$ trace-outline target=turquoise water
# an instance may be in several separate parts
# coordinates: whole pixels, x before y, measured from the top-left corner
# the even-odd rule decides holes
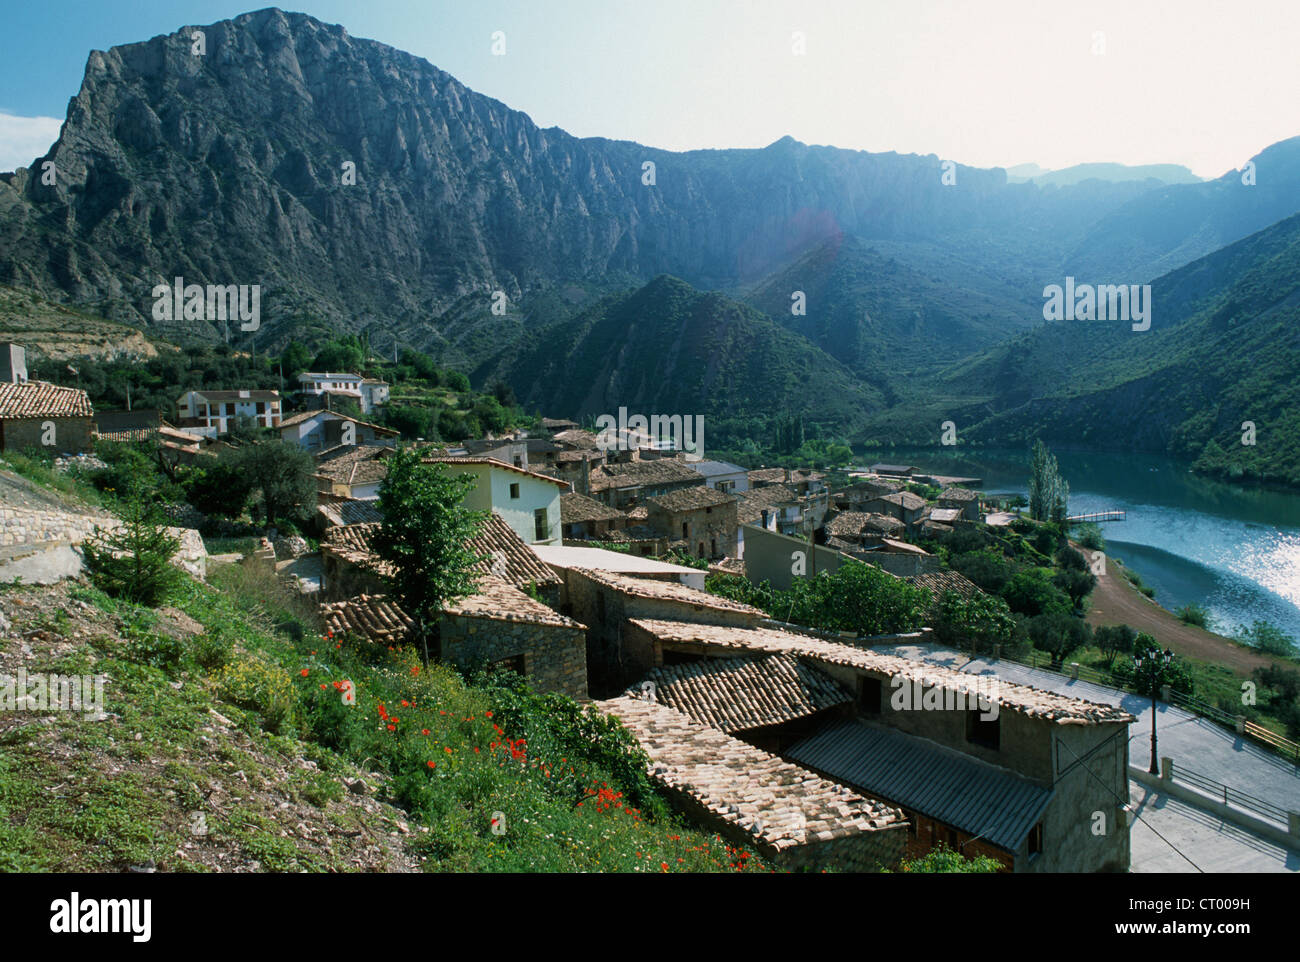
[[[1215,629],[1227,633],[1256,619],[1264,619],[1300,639],[1300,495],[1235,486],[1194,475],[1186,465],[1159,457],[1057,451],[1061,472],[1070,485],[1070,514],[1084,514],[1110,509],[1126,510],[1127,520],[1101,524],[1108,552],[1131,566],[1156,593],[1156,600],[1171,610],[1191,601],[1207,607]],[[981,450],[969,456],[954,456],[935,451],[895,450],[867,459],[913,464],[930,473],[982,477],[984,491],[1027,493],[1028,452]]]

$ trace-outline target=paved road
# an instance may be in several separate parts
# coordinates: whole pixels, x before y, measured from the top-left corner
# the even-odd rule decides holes
[[[1300,811],[1300,769],[1238,734],[1179,708],[1158,701],[1157,729],[1159,754],[1173,759],[1175,764],[1291,811]],[[1063,693],[1099,703],[1121,706],[1139,719],[1130,728],[1130,764],[1146,768],[1150,759],[1151,699],[1007,661],[971,660],[967,655],[933,645],[905,645],[881,649],[978,674],[996,675],[999,679]]]
[[[1130,797],[1138,816],[1131,825],[1131,871],[1135,873],[1196,872],[1198,868],[1204,872],[1300,872],[1300,854],[1255,836],[1235,825],[1136,781],[1130,779]]]

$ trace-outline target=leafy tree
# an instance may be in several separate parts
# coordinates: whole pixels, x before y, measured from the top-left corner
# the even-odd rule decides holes
[[[1112,674],[1121,684],[1131,687],[1140,695],[1150,696],[1154,691],[1158,696],[1160,687],[1166,685],[1173,689],[1188,695],[1194,694],[1194,685],[1190,671],[1180,659],[1176,658],[1166,665],[1158,660],[1161,650],[1159,643],[1149,634],[1144,632],[1137,635],[1134,645],[1134,653],[1144,658],[1140,669],[1135,669],[1131,660],[1127,659],[1116,664]]]
[[[1008,580],[1000,593],[1013,611],[1032,617],[1051,612],[1067,613],[1071,607],[1068,597],[1053,584],[1049,576],[1043,569],[1028,568],[1018,572]]]
[[[1008,646],[1013,640],[1017,630],[1017,624],[1004,599],[980,592],[967,599],[952,591],[946,591],[940,598],[934,627],[940,643],[957,647],[969,647],[976,653],[993,651],[994,645]]]
[[[183,483],[186,500],[195,508],[204,514],[238,518],[244,510],[252,493],[252,485],[249,479],[234,461],[239,449],[222,449],[216,457],[203,459],[202,464],[192,467],[186,472]]]
[[[1040,440],[1036,440],[1032,451],[1031,474],[1029,485],[1029,505],[1031,517],[1036,520],[1063,523],[1068,514],[1068,485],[1060,475],[1056,459]]]
[[[1296,653],[1296,643],[1294,639],[1266,621],[1262,620],[1255,620],[1250,627],[1239,629],[1236,638],[1240,642],[1254,647],[1267,654],[1290,656]]]
[[[397,451],[388,461],[388,473],[379,491],[379,505],[384,520],[373,543],[378,556],[392,567],[393,573],[388,579],[393,593],[413,621],[427,661],[432,640],[437,651],[443,603],[472,593],[476,586],[475,566],[484,559],[470,550],[466,543],[480,532],[485,513],[467,511],[461,502],[475,482],[471,476],[449,476],[442,464],[423,464],[412,450]]]
[[[854,561],[843,565],[829,576],[821,620],[837,630],[852,630],[865,635],[884,634],[912,630],[920,626],[931,598],[929,592],[866,563]]]
[[[142,487],[138,486],[130,491],[121,509],[121,525],[114,530],[98,529],[83,543],[83,555],[93,583],[108,594],[151,607],[161,605],[183,581],[186,574],[171,563],[180,547],[180,540],[167,531],[159,508]]]
[[[461,372],[453,372],[446,373],[444,380],[445,385],[451,390],[459,393],[463,393],[470,390],[470,383],[468,377]]]
[[[1052,583],[1069,596],[1075,609],[1080,608],[1084,599],[1095,589],[1097,578],[1086,567],[1083,569],[1067,568],[1057,573],[1052,579]]]
[[[316,504],[315,461],[309,452],[294,445],[277,441],[266,441],[246,445],[234,451],[233,466],[246,479],[251,489],[260,490],[262,503],[267,523],[273,526],[282,515],[294,520],[307,517]]]
[[[1057,610],[1052,611],[1030,618],[1027,625],[1028,634],[1035,648],[1051,655],[1053,666],[1059,668],[1065,658],[1091,641],[1091,632],[1088,625],[1083,620]]]
[[[291,341],[285,348],[280,357],[280,366],[285,378],[291,380],[299,374],[308,370],[312,360],[312,355],[306,346],[296,341]]]
[[[1101,626],[1096,629],[1094,635],[1094,643],[1107,657],[1107,666],[1108,670],[1113,667],[1116,657],[1120,655],[1128,655],[1133,652],[1137,633],[1127,624],[1115,626]]]
[[[1018,570],[1018,566],[993,550],[985,549],[979,551],[953,556],[949,565],[985,591],[999,595]]]

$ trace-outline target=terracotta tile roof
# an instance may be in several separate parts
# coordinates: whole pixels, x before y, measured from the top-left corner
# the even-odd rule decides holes
[[[568,419],[559,419],[543,417],[540,422],[543,429],[552,431],[557,428],[564,429],[578,429],[578,423]]]
[[[624,519],[626,515],[622,512],[576,492],[572,492],[561,495],[561,510],[562,524],[570,524]]]
[[[880,496],[878,500],[900,505],[907,510],[913,510],[926,506],[926,500],[913,492],[905,491],[901,491]]]
[[[937,524],[943,524],[948,525],[957,520],[961,517],[961,509],[957,508],[933,508],[927,515],[928,519]]]
[[[322,605],[321,612],[327,629],[333,632],[335,636],[345,635],[385,646],[402,640],[414,622],[400,607],[385,596],[364,594],[348,600]]]
[[[338,459],[317,466],[316,475],[336,483],[351,485],[372,483],[383,480],[387,477],[388,465],[379,459],[359,460],[350,460]]]
[[[714,626],[678,621],[633,619],[632,623],[666,642],[697,644],[722,651],[738,653],[783,653],[826,664],[857,668],[921,684],[986,697],[1004,709],[1062,724],[1128,723],[1136,719],[1119,707],[1098,704],[1023,685],[1002,682],[990,676],[978,675],[852,645],[770,628],[749,628]]]
[[[895,518],[883,514],[852,511],[845,511],[839,513],[824,525],[828,534],[838,538],[854,540],[860,537],[863,533],[882,534],[900,530],[905,526]]]
[[[552,440],[566,447],[572,448],[597,449],[597,439],[595,434],[585,430],[575,428],[554,433]]]
[[[577,572],[598,583],[633,597],[677,602],[715,610],[748,613],[760,617],[767,617],[759,609],[692,588],[679,582],[640,578],[583,568],[573,568]]]
[[[653,682],[654,699],[659,703],[683,712],[699,723],[731,733],[787,722],[851,701],[853,696],[832,678],[789,655],[772,655],[762,657],[712,658],[692,663],[654,669],[646,675],[645,682]],[[637,696],[644,682],[633,686],[627,694]]]
[[[341,499],[333,502],[323,502],[318,504],[317,512],[332,526],[343,526],[382,522],[382,515],[378,509],[377,502],[372,500]]]
[[[705,486],[703,476],[693,470],[682,461],[674,458],[660,458],[620,463],[607,463],[596,469],[592,469],[590,481],[592,491],[600,490],[668,484],[676,484]]]
[[[315,458],[318,464],[347,462],[380,459],[395,454],[395,449],[385,445],[360,443],[362,444],[340,444],[320,451],[315,454]]]
[[[777,853],[801,845],[880,830],[891,830],[904,821],[902,812],[882,802],[868,798],[719,731],[696,722],[682,712],[638,698],[624,696],[595,703],[598,709],[619,718],[635,737],[650,758],[649,775],[658,784],[686,796],[718,818],[751,835],[755,844]]]
[[[698,510],[730,504],[738,501],[735,496],[702,485],[693,487],[688,487],[646,499],[648,504],[658,507],[668,512],[678,512]]]
[[[537,557],[500,516],[489,514],[479,535],[468,542],[469,549],[486,558],[477,565],[477,570],[485,574],[495,573],[512,586],[523,587],[531,583],[540,588],[558,587],[562,582],[552,569]],[[369,569],[381,575],[389,575],[392,569],[374,553],[371,542],[379,527],[377,522],[330,528],[321,543],[322,552]]]
[[[802,503],[802,499],[794,488],[784,484],[773,484],[736,493],[739,500],[737,507],[738,521],[743,524],[753,524],[761,521],[761,514],[764,509],[772,510],[778,504],[793,504]]]
[[[555,459],[557,463],[578,463],[585,460],[590,461],[603,461],[606,456],[604,452],[592,449],[593,450],[562,450],[557,453]]]
[[[982,593],[979,587],[959,572],[951,570],[943,570],[908,577],[904,579],[919,587],[924,587],[931,591],[933,601],[937,603],[944,592],[953,591],[965,599]]]
[[[101,440],[112,442],[136,442],[148,440],[159,433],[159,427],[142,427],[129,429],[101,431],[96,431],[96,436]]]
[[[79,417],[93,417],[93,410],[86,391],[57,385],[42,381],[29,381],[22,384],[0,383],[0,417],[5,419]]]
[[[751,482],[764,482],[779,483],[784,482],[786,475],[786,470],[782,468],[769,468],[752,470],[748,472],[748,477]]]
[[[585,630],[585,626],[559,613],[503,580],[491,575],[481,575],[478,580],[477,591],[472,595],[444,604],[443,610],[447,615],[482,618],[508,622],[524,622]]]
[[[429,464],[444,463],[458,465],[484,465],[494,468],[509,471],[553,484],[558,486],[565,490],[570,488],[569,482],[560,480],[554,477],[512,465],[494,458],[478,457],[437,456],[422,458],[422,463]]]
[[[966,503],[972,501],[978,501],[980,496],[978,492],[959,487],[949,487],[942,490],[938,499],[941,503],[948,501],[956,503]]]

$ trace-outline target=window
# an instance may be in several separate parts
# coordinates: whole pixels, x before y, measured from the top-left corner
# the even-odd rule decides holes
[[[876,715],[881,713],[882,693],[882,687],[881,680],[877,678],[858,678],[858,707],[861,714]]]
[[[512,499],[520,499],[520,483],[511,483],[509,487],[510,497]]]
[[[687,522],[682,522],[682,540],[689,540],[689,531]]]
[[[1043,851],[1043,823],[1039,822],[1031,830],[1028,836],[1028,855],[1033,856],[1039,854]]]
[[[909,836],[914,839],[918,837],[918,819],[915,813],[903,809],[903,814],[907,821],[907,832]]]
[[[979,710],[971,710],[967,712],[966,729],[966,738],[970,742],[995,751],[999,749],[1000,735],[1000,718],[985,720]]]
[[[947,840],[948,848],[954,851],[959,851],[958,838],[958,833],[952,829],[948,829],[947,836]]]
[[[535,509],[534,515],[535,523],[535,539],[538,541],[544,541],[549,539],[549,527],[547,513],[547,508]]]

